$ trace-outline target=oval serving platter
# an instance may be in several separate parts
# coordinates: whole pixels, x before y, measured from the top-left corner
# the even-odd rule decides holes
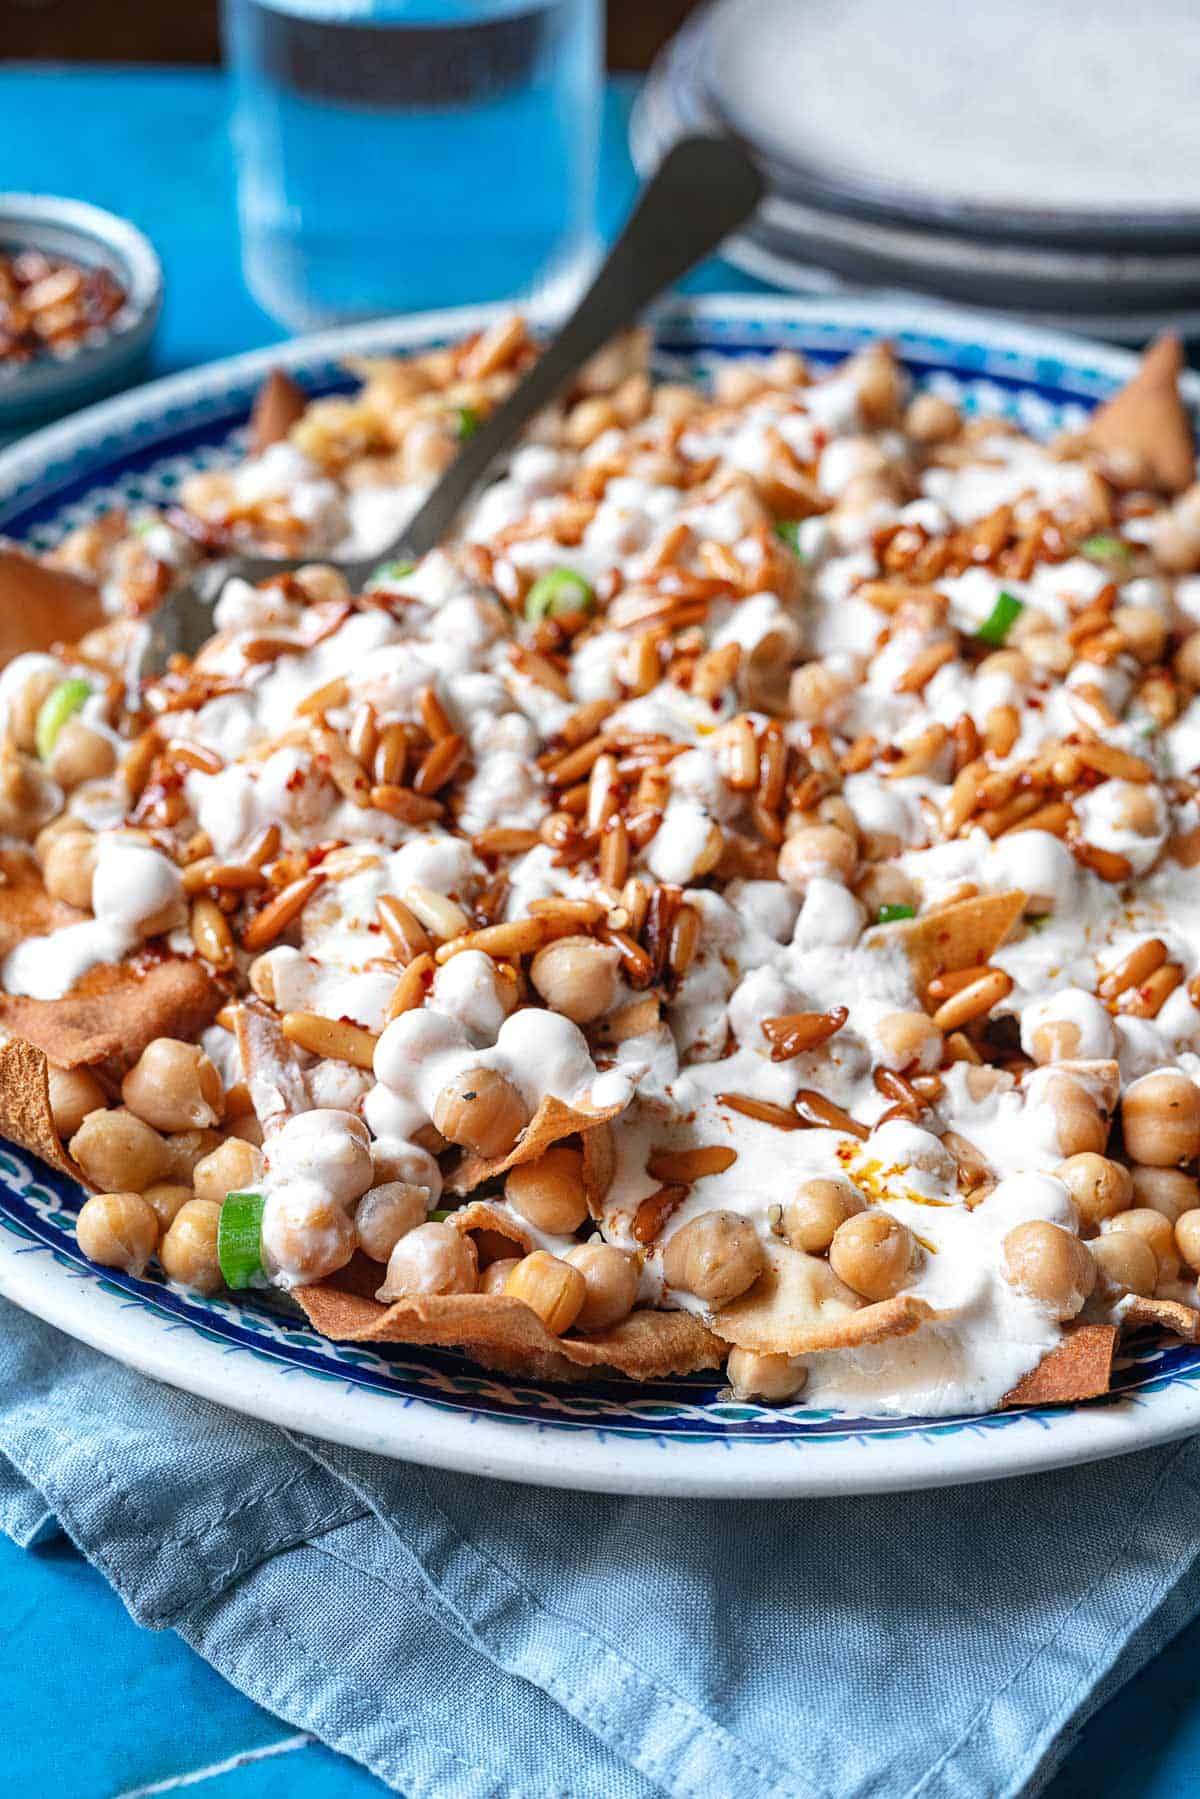
[[[355,1447],[469,1473],[578,1489],[700,1497],[828,1496],[918,1488],[1018,1475],[1134,1451],[1200,1429],[1200,1346],[1136,1342],[1125,1354],[1111,1395],[1083,1406],[924,1420],[845,1416],[796,1405],[774,1410],[725,1398],[716,1379],[698,1376],[637,1386],[616,1380],[575,1387],[518,1382],[478,1369],[451,1352],[396,1346],[373,1351],[327,1342],[273,1298],[207,1299],[173,1290],[158,1276],[137,1279],[90,1265],[76,1247],[72,1225],[81,1190],[8,1144],[0,1143],[0,1294],[74,1336],[151,1376],[269,1422]],[[46,550],[68,529],[116,503],[167,503],[187,473],[237,459],[253,394],[270,367],[285,366],[316,394],[349,389],[345,356],[429,347],[476,328],[494,312],[471,309],[330,332],[178,376],[92,408],[0,455],[0,533]],[[881,334],[891,339],[915,379],[974,411],[1003,412],[1037,435],[1073,425],[1129,375],[1133,358],[1095,345],[925,308],[914,314],[888,301],[853,303],[755,297],[671,303],[655,318],[657,356],[664,373],[705,373],[723,358],[789,347],[826,366]],[[1200,402],[1200,381],[1189,377],[1189,399]]]

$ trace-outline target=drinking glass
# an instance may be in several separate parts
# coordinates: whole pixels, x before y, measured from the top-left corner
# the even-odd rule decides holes
[[[581,286],[596,253],[594,202],[600,97],[601,0],[223,0],[225,43],[235,91],[238,192],[244,274],[257,301],[291,330],[391,312],[510,297],[565,302]]]

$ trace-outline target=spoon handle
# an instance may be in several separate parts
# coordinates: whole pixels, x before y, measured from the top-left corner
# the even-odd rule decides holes
[[[384,559],[417,559],[437,546],[496,458],[509,448],[523,427],[570,382],[590,356],[637,319],[642,310],[745,220],[762,197],[763,181],[747,153],[731,140],[696,136],[682,139],[667,154],[579,304],[530,371],[468,441],[391,549],[372,558],[363,575]]]

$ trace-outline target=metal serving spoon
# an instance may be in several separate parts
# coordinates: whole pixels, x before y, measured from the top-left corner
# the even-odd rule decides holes
[[[652,300],[710,252],[755,209],[763,193],[763,181],[750,157],[731,140],[696,136],[678,141],[661,163],[582,300],[523,379],[473,434],[427,498],[390,545],[367,559],[336,562],[354,591],[360,590],[376,567],[393,560],[416,561],[436,547],[497,459],[509,448],[525,425],[563,390],[593,354],[634,321]],[[204,564],[167,600],[153,619],[141,670],[149,676],[162,671],[173,653],[194,654],[212,633],[212,605],[231,576],[259,582],[313,562],[313,553],[301,558],[231,557]]]

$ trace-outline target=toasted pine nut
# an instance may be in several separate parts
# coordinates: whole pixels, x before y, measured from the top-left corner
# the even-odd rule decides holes
[[[631,1234],[639,1244],[646,1246],[655,1241],[669,1218],[687,1196],[687,1186],[679,1183],[666,1183],[655,1192],[642,1199],[637,1206],[630,1228]]]
[[[398,982],[387,1010],[386,1019],[389,1023],[404,1013],[422,1006],[427,993],[432,985],[434,974],[434,962],[431,954],[425,953],[414,958],[405,969]]]
[[[369,793],[369,805],[404,823],[416,824],[429,822],[444,815],[444,807],[441,802],[433,798],[418,794],[407,788],[385,784],[371,786]]]
[[[1005,970],[993,969],[945,1001],[933,1014],[933,1023],[945,1032],[957,1031],[967,1024],[984,1015],[1011,992],[1014,984],[1011,976]]]
[[[827,1012],[804,1012],[781,1015],[763,1020],[762,1025],[763,1034],[771,1045],[771,1061],[790,1060],[807,1050],[819,1046],[843,1027],[849,1015],[847,1008],[839,1006]]]
[[[1166,944],[1156,936],[1136,945],[1122,961],[1103,974],[1097,984],[1097,995],[1106,1001],[1113,1001],[1128,989],[1140,985],[1166,962],[1168,953]]]
[[[646,1169],[651,1178],[664,1183],[690,1183],[726,1171],[737,1160],[737,1151],[727,1146],[716,1145],[678,1150],[653,1150],[647,1160]]]
[[[219,971],[228,971],[234,964],[234,944],[228,923],[218,904],[210,897],[202,895],[193,901],[190,914],[190,928],[193,944],[201,958]]]
[[[467,750],[466,740],[460,735],[451,733],[437,739],[420,765],[413,781],[413,788],[418,795],[431,796],[452,779],[466,758]]]
[[[723,1092],[716,1095],[718,1103],[741,1115],[789,1131],[804,1129],[804,1123],[797,1115],[783,1107],[745,1095],[731,1092]]]
[[[793,1102],[798,1116],[802,1123],[813,1128],[831,1128],[864,1140],[870,1135],[868,1129],[824,1096],[811,1089],[800,1089]]]
[[[309,693],[297,704],[295,710],[300,716],[311,716],[344,706],[349,701],[350,691],[346,680],[341,677],[336,677]]]
[[[241,933],[242,948],[252,953],[269,947],[298,917],[305,906],[325,880],[324,874],[317,870],[294,881],[280,891],[263,906]]]
[[[326,1058],[346,1062],[363,1069],[371,1070],[378,1037],[373,1033],[357,1025],[341,1020],[333,1020],[312,1012],[298,1011],[285,1013],[281,1021],[282,1034],[290,1041],[313,1054]]]
[[[1122,1015],[1146,1018],[1155,1018],[1170,994],[1183,982],[1183,972],[1179,964],[1167,963],[1152,974],[1135,989],[1131,989],[1121,996],[1116,1008]]]
[[[423,926],[442,942],[461,937],[471,930],[470,920],[462,907],[449,898],[422,884],[413,884],[403,894],[404,901]]]
[[[390,895],[384,895],[376,902],[379,920],[395,953],[406,964],[416,957],[429,951],[432,947],[430,938],[413,911],[400,900]]]
[[[417,704],[419,715],[428,735],[435,741],[453,734],[454,729],[433,685],[429,684],[421,689],[417,697]]]
[[[501,959],[513,959],[531,952],[546,942],[554,932],[550,921],[533,917],[529,917],[468,932],[441,944],[435,952],[435,961],[441,965],[463,951],[473,950]]]
[[[953,642],[946,641],[929,645],[919,653],[894,683],[893,691],[898,694],[921,693],[939,669],[957,657],[957,645]]]

